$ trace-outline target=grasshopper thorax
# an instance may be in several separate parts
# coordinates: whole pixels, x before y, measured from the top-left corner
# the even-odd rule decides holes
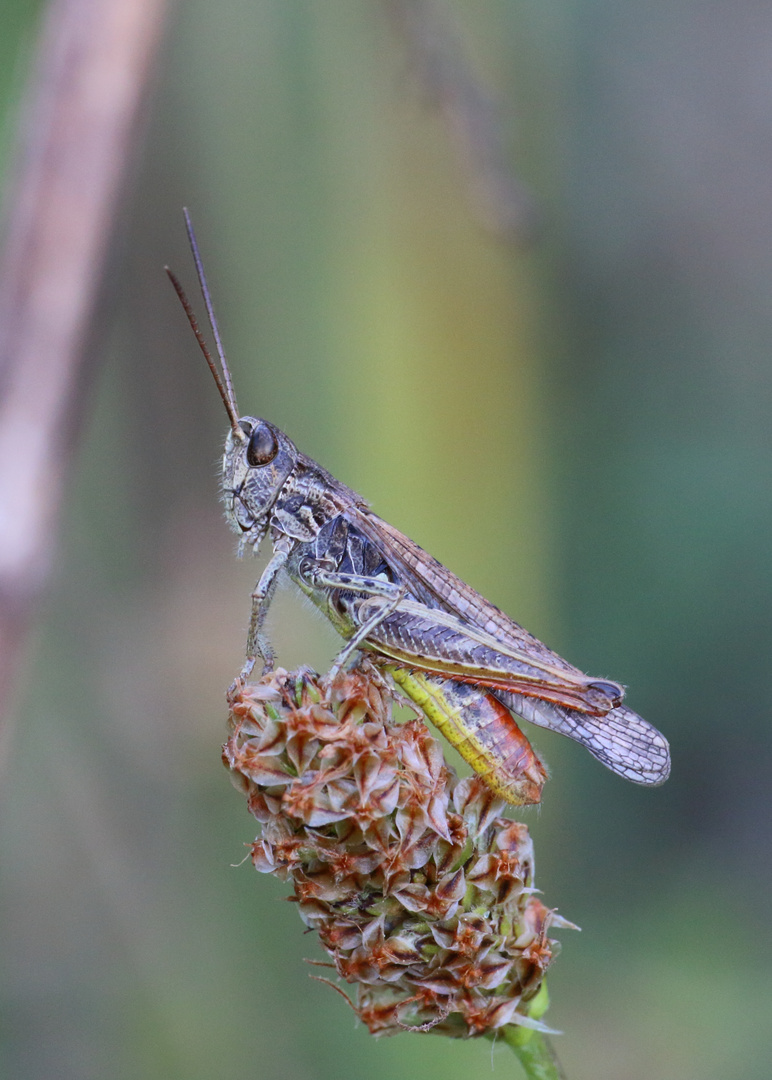
[[[263,535],[273,508],[286,482],[297,467],[299,455],[294,443],[279,429],[263,419],[247,416],[238,419],[239,438],[233,430],[228,432],[224,450],[222,490],[226,516],[231,527],[248,541],[253,532],[256,540]]]

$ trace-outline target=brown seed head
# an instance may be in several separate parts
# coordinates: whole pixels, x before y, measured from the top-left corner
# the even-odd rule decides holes
[[[374,1035],[393,1034],[406,1029],[432,1030],[459,1036],[482,1035],[511,1022],[540,1027],[527,1013],[558,946],[546,936],[551,925],[571,925],[544,906],[534,893],[532,843],[526,826],[501,816],[504,805],[478,777],[460,779],[445,762],[440,745],[418,719],[397,723],[391,717],[392,694],[380,675],[365,666],[339,675],[331,686],[308,670],[290,674],[280,669],[254,684],[238,685],[230,697],[230,734],[222,755],[261,830],[251,849],[255,869],[291,882],[302,920],[317,932],[340,977],[358,987],[352,1007]]]

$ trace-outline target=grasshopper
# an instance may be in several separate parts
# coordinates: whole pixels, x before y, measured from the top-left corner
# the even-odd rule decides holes
[[[493,790],[513,804],[536,802],[547,773],[511,714],[574,739],[616,774],[641,785],[661,785],[671,769],[668,742],[653,726],[622,704],[624,690],[618,683],[586,676],[503,613],[393,526],[374,514],[364,499],[299,450],[285,433],[265,419],[240,415],[191,220],[185,210],[186,227],[220,363],[218,370],[177,277],[166,268],[215,380],[230,422],[223,458],[222,493],[227,521],[240,538],[239,554],[269,538],[273,553],[253,592],[243,678],[247,678],[259,658],[265,671],[272,669],[275,657],[263,625],[280,575],[287,575],[326,616],[346,642],[330,670],[333,677],[359,651],[364,652],[438,727]]]

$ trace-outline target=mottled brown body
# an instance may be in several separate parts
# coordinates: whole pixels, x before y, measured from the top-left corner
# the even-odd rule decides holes
[[[613,681],[590,678],[548,648],[408,538],[372,512],[365,500],[297,449],[285,433],[264,419],[239,415],[229,371],[223,355],[192,227],[186,215],[190,239],[220,356],[222,376],[212,361],[180,285],[170,273],[217,383],[231,423],[225,446],[222,490],[227,520],[240,537],[240,550],[257,548],[268,537],[273,554],[253,593],[244,677],[249,676],[258,657],[269,671],[275,659],[263,625],[279,575],[284,573],[320,608],[347,642],[330,672],[335,674],[359,649],[368,652],[441,729],[492,788],[514,803],[537,801],[545,773],[511,713],[575,739],[615,773],[637,783],[656,786],[668,777],[670,765],[668,741],[651,725],[622,704],[624,689]]]
[[[229,432],[223,466],[226,515],[246,545],[256,547],[268,535],[275,552],[255,591],[245,670],[247,675],[259,655],[269,668],[274,659],[262,625],[279,573],[284,572],[312,599],[349,643],[336,664],[337,669],[358,649],[367,651],[426,712],[428,683],[419,684],[418,673],[434,676],[443,702],[455,701],[451,709],[435,705],[434,721],[492,786],[514,802],[523,802],[522,735],[511,713],[577,740],[614,772],[637,783],[652,785],[664,782],[670,769],[667,742],[657,730],[621,703],[623,689],[613,681],[590,678],[553,652],[409,539],[369,510],[364,500],[296,449],[285,434],[263,419],[243,417],[237,421],[244,438]],[[271,469],[249,463],[249,447],[254,441],[269,449]],[[455,686],[475,686],[481,693],[470,698],[466,722]]]

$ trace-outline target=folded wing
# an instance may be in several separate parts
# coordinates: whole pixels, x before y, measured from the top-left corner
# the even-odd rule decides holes
[[[625,706],[619,706],[600,716],[583,713],[546,701],[497,689],[492,692],[504,705],[517,715],[534,724],[560,733],[578,742],[613,772],[632,782],[649,786],[663,784],[670,772],[670,756],[668,742],[659,731],[637,714]]]

